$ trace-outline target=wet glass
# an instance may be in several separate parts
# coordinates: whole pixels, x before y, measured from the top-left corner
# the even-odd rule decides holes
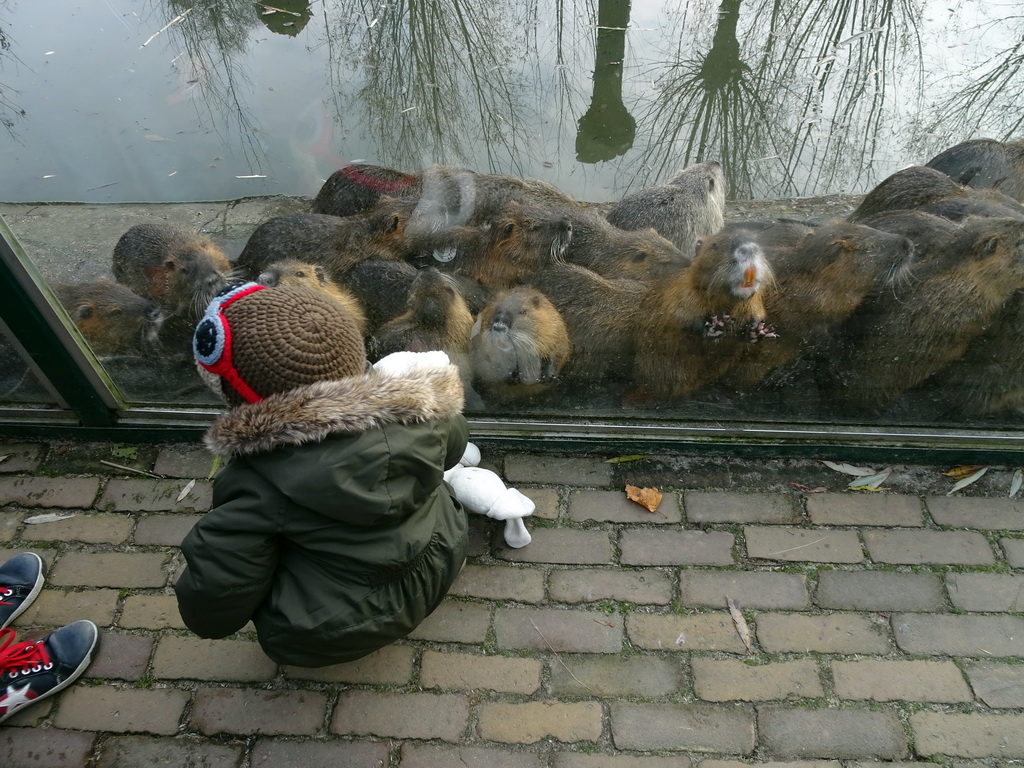
[[[965,2],[582,2],[578,3],[344,2],[110,2],[101,3],[0,3],[0,210],[126,396],[137,403],[212,403],[195,374],[185,336],[207,291],[168,303],[166,259],[140,260],[134,279],[115,267],[117,241],[135,225],[170,221],[224,254],[211,262],[224,279],[257,278],[266,263],[237,263],[253,231],[268,219],[303,211],[337,170],[358,162],[420,175],[410,188],[443,208],[397,208],[404,221],[490,229],[419,242],[408,263],[454,274],[477,319],[473,346],[457,350],[472,384],[469,411],[482,415],[716,422],[1014,425],[1016,412],[1019,237],[1013,222],[942,248],[848,229],[861,197],[892,174],[971,137],[1012,138],[1021,128],[1022,17],[1011,7]],[[672,248],[636,237],[607,247],[592,217],[607,214],[625,196],[666,183],[679,169],[717,162],[706,178],[725,199],[726,233],[705,240],[703,261],[726,271],[726,300],[716,299],[687,264],[696,252],[690,232]],[[426,172],[434,165],[545,183],[586,210],[564,209],[560,196],[541,197],[540,207],[471,220],[465,200],[482,201],[501,178]],[[485,274],[458,255],[525,240],[521,247],[553,269],[541,277],[508,271],[509,257],[493,257]],[[116,279],[151,303],[123,300],[113,321],[97,300],[117,301],[105,280]],[[543,294],[544,302],[522,289],[502,308],[466,277],[494,290],[524,283]],[[1004,253],[998,278],[959,268]],[[358,188],[398,195],[407,189],[369,174]],[[638,226],[661,199],[640,200]],[[547,298],[568,326],[562,343]],[[562,265],[595,257],[587,273]],[[327,275],[344,285],[349,262]],[[819,236],[813,261],[799,246]],[[688,213],[706,204],[682,201]],[[381,287],[390,276],[369,272]]]

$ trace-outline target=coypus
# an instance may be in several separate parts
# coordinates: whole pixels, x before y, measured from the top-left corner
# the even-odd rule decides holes
[[[654,284],[636,329],[636,358],[633,374],[639,386],[629,398],[638,404],[654,400],[684,399],[699,387],[717,380],[740,358],[746,344],[775,336],[772,327],[767,325],[762,290],[773,283],[773,275],[763,249],[749,230],[729,228],[701,241],[692,265]]]
[[[625,230],[652,228],[687,254],[692,254],[699,239],[717,232],[724,224],[724,217],[726,182],[721,164],[715,160],[690,166],[679,171],[664,183],[641,189],[622,198],[608,210],[606,217],[614,225]]]
[[[386,323],[402,314],[406,309],[412,284],[418,273],[416,268],[404,261],[381,258],[370,258],[357,263],[339,284],[352,292],[364,310],[367,320],[366,334],[369,336]]]
[[[918,209],[901,209],[899,210],[885,211],[863,218],[860,223],[866,226],[907,237],[914,244],[918,261],[924,254],[934,254],[937,243],[945,241],[959,225],[948,218]]]
[[[958,183],[976,188],[990,188],[995,189],[1019,201],[1024,203],[1024,141],[1001,141],[985,138],[964,141],[944,150],[927,162],[925,166],[941,171]]]
[[[873,300],[871,314],[857,313],[841,330],[848,343],[829,361],[833,379],[827,383],[827,395],[839,406],[877,412],[889,405],[894,399],[963,355],[989,327],[998,322],[1001,314],[1016,292],[1024,288],[1024,222],[1016,219],[982,218],[967,221],[938,247],[939,253],[915,266],[912,287],[898,296],[882,295]]]
[[[352,292],[336,283],[329,278],[323,266],[293,259],[287,259],[270,264],[258,277],[256,282],[269,287],[290,286],[304,286],[324,293],[339,303],[353,318],[360,333],[365,335],[367,324],[367,316],[360,302]]]
[[[842,221],[833,221],[809,231],[798,227],[791,232],[795,237],[790,244],[780,247],[768,245],[774,238],[769,230],[759,240],[765,248],[775,276],[775,283],[763,291],[765,312],[778,331],[778,338],[769,344],[745,345],[740,360],[724,374],[723,384],[741,390],[749,389],[762,382],[770,372],[812,350],[828,354],[827,344],[831,331],[850,316],[867,296],[906,280],[914,254],[914,243],[904,236]]]
[[[53,285],[53,291],[97,357],[101,359],[113,355],[150,355],[158,350],[161,330],[166,316],[158,304],[135,293],[124,285],[105,279],[82,283]]]
[[[384,193],[393,197],[410,197],[425,200],[436,210],[443,211],[448,224],[480,224],[488,222],[508,202],[512,200],[527,204],[574,210],[582,205],[551,184],[538,179],[524,179],[498,174],[486,174],[434,164],[416,174],[406,174],[379,166],[357,165],[334,173],[318,194],[313,206],[315,212],[336,215],[367,209],[366,200],[372,206]]]
[[[418,190],[411,189],[416,176],[385,167],[366,164],[352,164],[335,171],[325,182],[312,202],[311,211],[315,213],[344,217],[362,213],[370,209],[384,196],[397,197],[414,193],[418,195]]]
[[[976,189],[961,185],[942,172],[926,166],[910,166],[889,176],[868,193],[848,218],[850,222],[863,223],[868,218],[884,211],[907,209],[920,209],[929,210],[930,206],[943,205],[951,211],[956,204],[966,208],[973,206],[985,215],[1015,217],[1024,215],[1024,206],[1012,198],[994,189]],[[934,210],[930,210],[938,215],[943,215]]]
[[[572,213],[569,217],[572,225],[572,236],[563,254],[564,260],[583,266],[605,277],[643,280],[657,278],[691,263],[693,254],[684,252],[650,228],[631,231],[623,230],[613,225],[596,211],[583,209]]]
[[[358,261],[375,256],[391,257],[394,244],[402,239],[405,222],[397,212],[389,210],[378,214],[366,213],[343,218],[316,213],[294,213],[272,218],[262,223],[253,231],[236,262],[238,268],[254,280],[269,264],[287,259],[293,259],[322,265],[333,280],[340,281]]]
[[[570,353],[570,340],[565,323],[555,307],[543,294],[532,288],[521,286],[498,296],[482,310],[478,319],[479,332],[471,338],[470,350],[473,373],[483,394],[500,401],[532,397],[546,391],[566,363]]]

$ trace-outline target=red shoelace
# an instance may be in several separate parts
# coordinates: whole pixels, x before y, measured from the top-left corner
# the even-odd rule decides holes
[[[5,676],[16,677],[20,674],[25,675],[45,669],[50,669],[53,665],[43,642],[28,642],[14,643],[15,631],[9,628],[0,631],[0,677]]]

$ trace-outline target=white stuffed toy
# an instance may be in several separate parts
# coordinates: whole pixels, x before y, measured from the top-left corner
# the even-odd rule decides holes
[[[534,502],[517,490],[506,486],[496,473],[478,466],[481,456],[478,448],[473,443],[469,443],[458,465],[444,473],[444,478],[453,490],[454,496],[470,512],[505,521],[504,537],[508,547],[521,548],[530,543],[532,539],[522,519],[532,514],[535,508]],[[373,365],[375,370],[395,374],[401,374],[420,368],[434,368],[450,364],[447,355],[442,351],[420,352],[401,351],[386,356]]]

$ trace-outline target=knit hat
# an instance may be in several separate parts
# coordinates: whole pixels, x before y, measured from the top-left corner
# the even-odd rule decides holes
[[[306,287],[267,287],[251,282],[226,287],[210,303],[194,334],[193,349],[199,370],[208,386],[232,405],[257,402],[268,396],[320,381],[337,379],[364,373],[366,369],[364,342],[355,322],[349,313],[330,297]]]

